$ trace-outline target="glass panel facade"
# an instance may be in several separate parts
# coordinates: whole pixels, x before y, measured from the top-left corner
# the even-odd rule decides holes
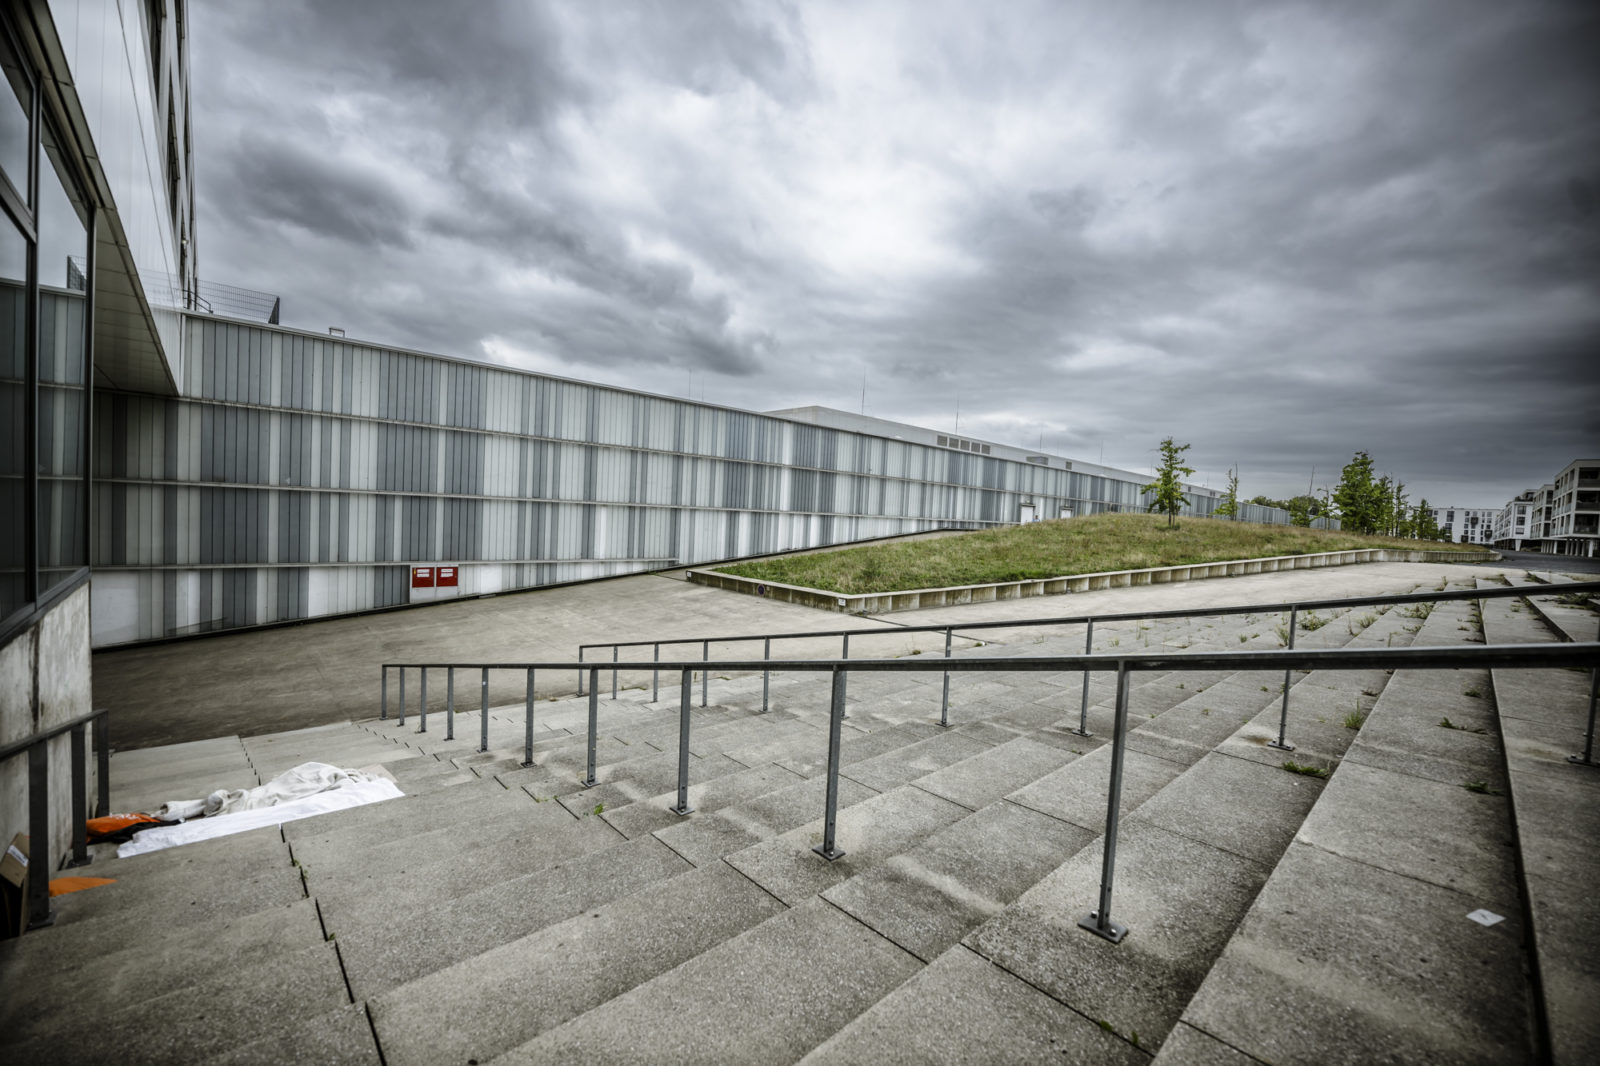
[[[27,423],[26,294],[26,241],[9,220],[0,213],[0,620],[8,617],[27,602],[26,573],[26,492],[25,447]]]
[[[9,40],[0,26],[0,62],[13,92],[0,91],[0,170],[11,183],[20,200],[26,203],[28,190],[28,164],[31,146],[30,118],[32,111],[32,90]]]
[[[37,515],[41,595],[87,564],[86,503],[84,433],[86,412],[87,214],[71,182],[63,178],[59,152],[48,127],[43,131],[39,190],[38,315],[39,402],[38,419],[39,478]]]

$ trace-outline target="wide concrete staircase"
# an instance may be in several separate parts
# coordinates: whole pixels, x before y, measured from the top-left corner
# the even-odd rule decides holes
[[[308,758],[353,767],[384,763],[406,797],[132,859],[101,856],[85,872],[118,882],[56,899],[57,925],[0,945],[0,1044],[10,1062],[524,1062],[969,1062],[1534,1061],[1547,1027],[1559,1062],[1587,1061],[1598,1048],[1595,913],[1580,893],[1592,881],[1596,770],[1563,762],[1580,747],[1588,677],[1564,672],[1322,671],[1291,676],[1288,753],[1276,749],[1283,672],[1133,673],[1113,916],[1132,931],[1116,946],[1076,927],[1099,893],[1114,691],[1110,674],[1090,680],[1089,737],[1077,736],[1082,674],[969,673],[952,677],[950,728],[939,728],[940,673],[852,673],[842,748],[836,862],[820,858],[829,700],[825,674],[774,675],[766,714],[760,676],[722,679],[712,670],[710,706],[692,709],[690,815],[676,816],[677,675],[663,675],[661,704],[637,688],[600,702],[597,785],[584,789],[587,701],[538,701],[531,764],[525,765],[522,702],[490,710],[488,751],[479,751],[480,715],[459,712],[450,741],[436,684],[425,734],[416,716],[116,754],[112,761],[115,810],[255,784]],[[1363,610],[1303,617],[1297,647],[1394,646],[1559,638],[1537,613],[1507,600]],[[1096,626],[1096,648],[1233,650],[1280,647],[1285,618],[1266,615]],[[1083,629],[986,631],[962,656],[1081,653]],[[1501,916],[1488,927],[1466,918],[1477,909]]]

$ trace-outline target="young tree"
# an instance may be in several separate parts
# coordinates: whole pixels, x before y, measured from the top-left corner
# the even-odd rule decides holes
[[[1221,501],[1216,508],[1214,514],[1219,517],[1227,517],[1237,520],[1239,511],[1238,490],[1238,480],[1237,468],[1228,471],[1228,487]]]
[[[1167,513],[1169,527],[1176,525],[1176,517],[1188,499],[1183,494],[1179,475],[1192,475],[1195,469],[1181,464],[1182,453],[1190,448],[1191,444],[1176,445],[1170,436],[1161,442],[1162,461],[1157,471],[1156,480],[1142,487],[1142,492],[1154,494],[1147,511]]]
[[[1396,481],[1393,492],[1395,521],[1393,535],[1402,538],[1410,538],[1415,535],[1413,526],[1414,516],[1411,509],[1407,505],[1407,500],[1404,483]]]
[[[1426,499],[1422,498],[1412,513],[1412,519],[1411,523],[1413,534],[1416,538],[1426,540],[1437,540],[1442,538],[1442,532],[1437,523]]]
[[[1333,499],[1338,507],[1343,530],[1372,535],[1379,527],[1383,498],[1386,494],[1373,479],[1372,472],[1373,463],[1367,452],[1363,450],[1357,452],[1350,463],[1343,468],[1340,484],[1333,494]]]
[[[1311,524],[1311,513],[1307,502],[1308,497],[1302,496],[1297,496],[1288,501],[1291,525],[1308,528]]]

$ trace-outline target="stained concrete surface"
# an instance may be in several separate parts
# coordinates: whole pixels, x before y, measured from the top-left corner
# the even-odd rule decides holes
[[[870,658],[943,651],[938,635],[898,633],[902,626],[1242,604],[1403,592],[1486,573],[1485,567],[1456,564],[1386,563],[1295,571],[898,613],[884,618],[856,618],[688,584],[673,573],[643,575],[156,645],[103,651],[94,654],[95,705],[112,708],[112,742],[120,751],[234,733],[243,737],[372,716],[379,706],[379,664],[400,661],[571,661],[581,643],[853,628],[887,635],[852,640],[851,655]],[[820,657],[838,655],[840,641],[831,638],[774,642],[773,656]],[[1033,637],[1020,630],[977,634],[998,653],[1025,653]],[[536,680],[540,698],[574,693],[576,672],[542,672]],[[522,672],[491,674],[491,690],[511,693],[503,702],[522,699]],[[760,642],[711,646],[712,659],[761,654]],[[956,678],[951,701],[978,698],[978,678]],[[457,678],[457,709],[476,701],[476,680]],[[442,677],[429,685],[430,707],[442,711],[446,695]],[[701,647],[691,643],[662,653],[698,659]],[[650,685],[650,673],[623,674],[622,685]],[[414,708],[418,693],[414,673],[406,693]],[[665,699],[675,675],[661,677]]]

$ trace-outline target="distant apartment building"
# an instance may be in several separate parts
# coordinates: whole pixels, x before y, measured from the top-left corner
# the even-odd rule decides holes
[[[1492,544],[1494,524],[1499,512],[1491,508],[1438,507],[1429,509],[1435,523],[1445,538],[1453,543]]]
[[[1520,493],[1495,515],[1492,544],[1497,547],[1515,550],[1543,551],[1551,554],[1593,556],[1600,553],[1600,459],[1578,459],[1564,467],[1550,483]]]

